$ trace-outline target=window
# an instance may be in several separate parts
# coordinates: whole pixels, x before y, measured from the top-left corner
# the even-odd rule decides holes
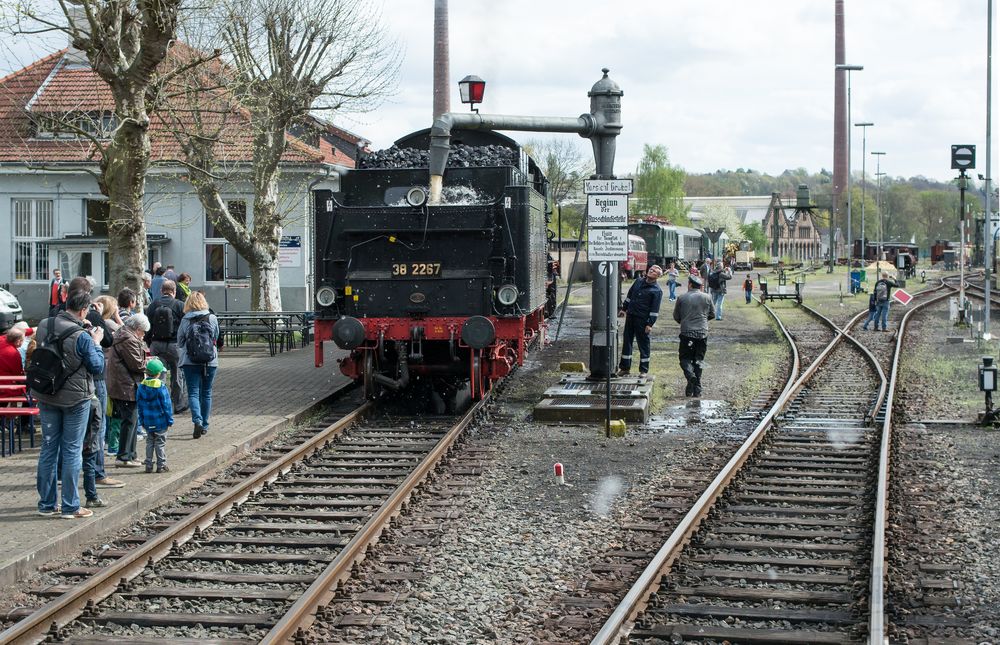
[[[110,205],[108,200],[97,200],[85,199],[85,210],[89,235],[93,236],[104,237],[108,236],[108,225],[110,214]]]
[[[80,111],[61,114],[42,114],[34,117],[35,133],[36,138],[50,139],[54,138],[65,139],[77,139],[84,138],[88,135],[100,139],[110,139],[118,124],[117,118],[113,112],[84,112]]]
[[[210,282],[222,282],[227,278],[246,277],[249,271],[247,262],[229,246],[210,218],[206,215],[205,222],[205,281]],[[230,214],[243,225],[247,225],[247,208],[245,200],[231,200],[226,202]]]
[[[37,280],[44,281],[49,278],[49,246],[47,242],[54,238],[54,215],[53,200],[14,199],[12,203],[14,253],[14,280]]]
[[[227,207],[231,215],[238,221],[245,226],[247,222],[247,209],[245,200],[232,200],[227,202]],[[224,239],[222,233],[217,230],[215,225],[207,215],[205,219],[206,229],[205,235],[206,239]]]

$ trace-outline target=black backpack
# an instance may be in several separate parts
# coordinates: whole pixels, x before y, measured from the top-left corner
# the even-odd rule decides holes
[[[150,321],[150,332],[153,340],[168,341],[172,339],[174,332],[174,315],[172,307],[168,304],[154,305],[152,318]]]
[[[59,392],[65,383],[82,366],[83,362],[70,372],[66,364],[62,345],[67,338],[82,329],[74,327],[57,336],[53,336],[55,317],[50,317],[45,340],[37,346],[34,352],[25,372],[27,386],[32,390],[45,395],[53,395]]]
[[[213,337],[213,328],[208,314],[191,319],[191,326],[185,342],[185,349],[188,359],[195,364],[207,364],[215,358],[215,341]]]
[[[877,302],[883,302],[888,301],[888,285],[885,281],[881,280],[876,283],[875,290],[875,294]]]
[[[719,289],[721,286],[720,276],[720,272],[716,271],[709,274],[708,283],[709,288],[714,289]]]

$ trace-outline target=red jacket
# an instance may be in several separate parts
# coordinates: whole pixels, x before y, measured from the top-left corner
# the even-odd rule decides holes
[[[0,336],[0,376],[24,376],[24,371],[20,353],[17,348],[7,342],[6,337]],[[4,396],[16,396],[24,393],[24,388],[17,391],[6,390],[1,394]]]

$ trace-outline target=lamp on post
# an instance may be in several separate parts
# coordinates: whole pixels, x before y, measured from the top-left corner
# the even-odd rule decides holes
[[[876,157],[877,199],[877,207],[879,222],[879,236],[876,262],[881,261],[882,259],[884,237],[883,218],[881,199],[881,177],[886,174],[880,171],[880,160],[886,153],[882,151],[874,151],[870,153]]]
[[[853,243],[852,220],[852,196],[851,192],[852,188],[851,167],[851,138],[850,131],[848,133],[847,168],[847,182],[848,200],[847,223],[848,265],[848,290],[851,295],[855,293],[854,285],[851,277],[853,266]],[[851,71],[863,71],[863,66],[859,65],[841,64],[836,64],[835,69],[839,71],[847,71],[847,105],[848,111],[847,115],[848,123],[851,123]]]
[[[997,411],[993,407],[992,395],[997,389],[998,368],[993,364],[993,356],[982,356],[982,362],[978,368],[978,383],[980,391],[984,392],[985,396],[985,412],[980,418],[981,425],[993,425],[997,420]]]
[[[469,104],[472,111],[478,113],[478,109],[474,106],[483,102],[486,81],[475,75],[468,75],[459,82],[459,86],[461,102],[465,104]]]
[[[867,262],[866,225],[865,213],[866,205],[866,186],[867,182],[866,167],[866,136],[867,128],[873,126],[874,122],[863,122],[859,123],[854,123],[855,127],[861,127],[863,131],[863,153],[862,160],[863,164],[862,171],[862,212],[861,235],[861,246],[862,262]]]

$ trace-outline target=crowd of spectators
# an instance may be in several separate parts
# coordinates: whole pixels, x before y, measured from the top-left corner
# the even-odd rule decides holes
[[[98,489],[124,487],[126,482],[107,476],[104,455],[113,456],[116,467],[133,468],[144,464],[138,460],[137,442],[146,440],[145,472],[169,473],[166,463],[166,433],[174,423],[173,414],[190,408],[195,440],[208,433],[213,387],[221,341],[218,322],[203,293],[191,289],[191,275],[157,263],[142,278],[142,288],[137,292],[125,287],[116,295],[93,296],[94,282],[82,276],[65,283],[59,269],[54,270],[49,290],[49,315],[34,329],[19,321],[0,337],[0,375],[25,377],[28,386],[15,396],[25,396],[25,403],[38,407],[42,435],[36,477],[39,515],[70,519],[92,517],[94,508],[107,506]],[[85,502],[81,502],[78,488],[82,474]],[[36,347],[45,348],[33,357]],[[44,384],[43,374],[52,377]]]

